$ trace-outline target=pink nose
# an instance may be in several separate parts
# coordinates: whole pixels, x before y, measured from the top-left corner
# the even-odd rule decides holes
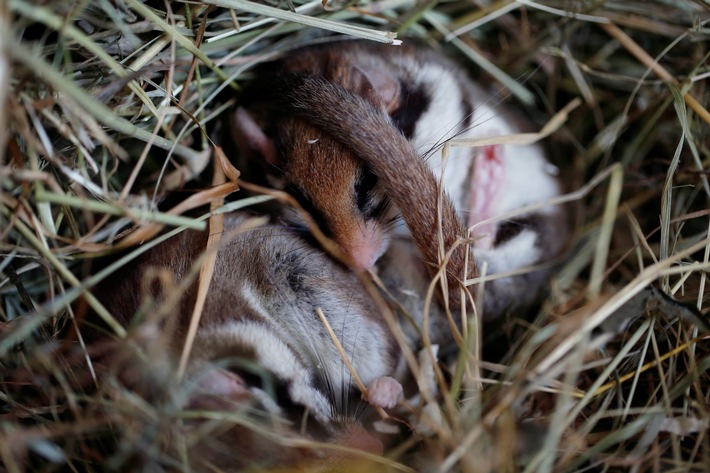
[[[374,222],[368,222],[358,226],[356,231],[340,235],[336,240],[346,255],[350,258],[353,269],[364,271],[368,270],[373,267],[376,262],[385,251],[388,245],[388,238],[381,225]]]
[[[375,249],[364,247],[359,247],[350,253],[354,269],[366,271],[373,267],[380,255],[379,249]]]

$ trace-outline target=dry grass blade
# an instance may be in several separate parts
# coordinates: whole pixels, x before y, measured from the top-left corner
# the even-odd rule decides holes
[[[229,469],[264,447],[270,457],[294,451],[322,459],[323,452],[358,459],[347,466],[361,472],[360,458],[379,471],[706,471],[709,457],[707,395],[710,389],[709,289],[710,255],[710,113],[706,102],[710,85],[710,11],[703,1],[642,0],[575,2],[526,0],[419,2],[399,0],[349,2],[216,0],[150,2],[143,0],[74,1],[0,0],[0,468],[15,473],[34,471],[204,471],[220,471],[205,453],[214,446],[230,455]],[[318,243],[336,258],[339,251],[291,195],[245,182],[222,134],[253,66],[301,45],[340,40],[344,36],[394,44],[406,41],[427,43],[454,57],[491,90],[506,90],[535,121],[537,133],[449,141],[442,148],[508,143],[545,145],[561,173],[566,193],[555,199],[492,219],[516,223],[522,213],[557,204],[569,206],[574,235],[565,258],[514,272],[519,275],[544,267],[554,274],[548,291],[532,313],[512,313],[497,325],[481,324],[478,313],[465,313],[461,324],[450,314],[452,346],[433,347],[428,328],[419,331],[424,346],[410,347],[395,311],[405,309],[397,290],[378,291],[367,274],[360,276],[402,350],[403,370],[412,373],[408,404],[391,419],[407,419],[387,442],[385,458],[354,451],[350,446],[312,441],[275,413],[278,397],[250,398],[255,403],[193,409],[190,354],[221,239],[223,214],[254,206],[292,206],[300,213]],[[165,300],[142,305],[134,325],[122,324],[90,291],[111,283],[153,249],[185,230],[209,228],[209,242],[185,282],[164,280]],[[170,326],[171,305],[200,272],[192,320],[173,361],[166,354],[175,343]],[[438,285],[446,284],[443,269],[419,297],[428,321]],[[477,285],[479,302],[487,284],[512,274],[489,275],[486,266],[466,285]],[[91,328],[112,334],[101,343],[93,342]],[[222,435],[236,430],[239,442],[218,443]],[[247,437],[250,450],[234,454]],[[269,468],[262,463],[243,468]]]
[[[205,54],[189,39],[179,32],[175,26],[168,23],[157,15],[147,6],[142,2],[138,0],[127,0],[128,5],[147,20],[161,29],[172,39],[190,53],[194,55],[214,71],[218,78],[222,80],[228,80],[227,75],[221,69],[217,67],[211,59]],[[177,26],[184,26],[182,23]]]
[[[464,54],[472,61],[487,72],[492,77],[503,84],[517,99],[526,104],[531,104],[535,101],[533,94],[517,81],[511,77],[483,55],[474,49],[468,44],[457,37],[452,37],[451,42]],[[451,33],[433,14],[425,14],[424,17],[441,34],[446,35]]]
[[[11,0],[9,4],[10,9],[18,13],[35,21],[40,22],[56,30],[61,30],[66,35],[68,39],[75,41],[80,45],[84,47],[107,65],[111,71],[120,77],[127,77],[131,73],[121,63],[116,60],[88,37],[78,28],[71,24],[67,24],[63,19],[54,14],[46,8],[19,0]],[[135,80],[130,80],[127,85],[140,98],[142,103],[150,109],[156,117],[158,113],[153,104]]]
[[[626,34],[615,25],[608,24],[602,26],[608,33],[616,38],[635,56],[645,65],[651,69],[660,78],[665,82],[671,85],[678,85],[678,81],[660,65]],[[706,123],[710,125],[710,112],[689,93],[684,93],[683,98],[686,102]]]
[[[591,269],[589,295],[593,299],[598,298],[601,293],[604,272],[607,264],[607,258],[615,221],[617,217],[617,211],[622,191],[623,171],[620,166],[615,166],[612,171],[610,178],[608,196],[605,207],[599,236],[597,242],[595,258]]]
[[[375,41],[389,43],[395,45],[401,44],[401,40],[396,39],[396,33],[390,32],[383,32],[368,28],[361,27],[354,25],[349,25],[342,22],[336,22],[295,13],[244,0],[206,0],[205,3],[207,3],[283,20],[323,29]]]
[[[530,145],[539,142],[558,130],[569,117],[569,113],[579,106],[582,102],[577,98],[572,101],[555,114],[542,128],[539,132],[529,133],[521,133],[507,136],[491,137],[464,138],[454,139],[450,140],[451,146],[465,146],[478,147],[499,144],[524,145]]]
[[[114,204],[92,200],[79,198],[68,195],[58,195],[51,192],[40,190],[34,194],[38,202],[56,203],[110,215],[123,216],[129,216],[139,221],[152,222],[168,225],[177,226],[182,226],[199,230],[203,230],[205,227],[205,222],[198,222],[191,218],[153,211],[149,211],[141,209],[131,209],[122,207]]]
[[[26,49],[23,45],[17,42],[12,42],[9,49],[13,52],[12,56],[14,60],[22,62],[27,67],[35,71],[51,83],[56,89],[77,102],[80,107],[94,118],[110,128],[129,136],[145,141],[151,140],[158,146],[164,149],[170,149],[175,148],[175,152],[179,155],[188,156],[194,152],[180,144],[176,146],[164,138],[156,137],[152,134],[115,115],[109,108],[95,100],[84,91],[68,80],[47,64],[42,59],[31,54],[19,54]]]
[[[316,308],[316,313],[331,338],[348,370],[352,376],[355,383],[362,394],[366,396],[368,391],[366,386],[364,385],[349,359],[342,345],[334,332],[321,308]],[[387,415],[380,407],[377,412],[383,417],[387,417]]]
[[[206,257],[200,269],[197,297],[188,328],[188,332],[180,359],[177,376],[180,381],[184,377],[194,341],[200,321],[214,271],[215,264],[224,226],[224,215],[220,213],[213,213],[209,219],[209,234],[205,251]],[[231,167],[223,159],[223,154],[219,154],[219,163],[215,163],[215,174],[213,178],[213,186],[225,185],[225,173],[221,171],[223,167]],[[210,210],[213,212],[224,204],[223,198],[216,198],[210,204]],[[238,178],[238,173],[232,171],[229,176],[234,183]]]

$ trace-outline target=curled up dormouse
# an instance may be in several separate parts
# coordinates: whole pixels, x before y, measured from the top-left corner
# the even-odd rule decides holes
[[[261,66],[253,86],[246,90],[233,116],[233,134],[250,165],[271,178],[271,182],[292,193],[360,269],[372,267],[393,238],[409,233],[418,246],[430,276],[436,273],[439,263],[438,215],[441,210],[441,237],[447,250],[471,228],[472,256],[467,262],[465,249],[454,250],[447,271],[451,278],[449,303],[455,310],[459,303],[458,281],[476,274],[474,266],[485,266],[487,276],[514,271],[554,259],[566,243],[566,213],[559,207],[545,206],[498,221],[494,218],[553,198],[561,192],[555,169],[539,145],[518,146],[503,144],[478,148],[452,147],[445,168],[440,147],[447,139],[503,135],[528,131],[529,125],[510,109],[496,104],[484,88],[471,81],[461,68],[428,47],[404,45],[396,47],[359,41],[341,41],[289,51],[284,58]],[[524,308],[539,297],[550,271],[539,270],[512,277],[497,278],[486,283],[483,312],[485,320],[494,320],[508,311]],[[306,120],[330,135],[350,152],[345,159],[315,159],[304,148],[318,144],[293,128],[293,116]],[[407,225],[406,231],[394,224],[399,215]]]
[[[249,399],[266,401],[262,408],[305,428],[305,432],[321,440],[337,442],[374,453],[381,453],[381,443],[367,434],[358,419],[366,405],[352,375],[324,325],[315,314],[319,308],[338,339],[355,371],[367,388],[367,401],[375,407],[392,408],[400,401],[402,386],[391,377],[396,369],[398,348],[377,307],[356,276],[288,228],[279,225],[249,226],[253,216],[238,212],[225,215],[223,232],[209,289],[192,351],[188,380],[200,394],[192,396],[188,403],[199,407],[214,396],[218,401],[217,406],[228,409],[228,399],[244,405]],[[135,325],[134,315],[145,310],[146,303],[171,304],[165,323],[175,325],[174,335],[169,338],[170,357],[177,358],[184,344],[197,293],[196,265],[206,248],[208,232],[186,230],[149,250],[137,264],[126,266],[94,291],[104,306],[126,326]],[[262,392],[267,386],[277,397],[270,400]],[[175,297],[175,287],[179,283],[186,288]]]

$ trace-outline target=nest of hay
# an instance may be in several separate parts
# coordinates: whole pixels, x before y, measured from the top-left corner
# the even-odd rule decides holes
[[[575,98],[583,102],[547,141],[555,163],[562,167],[574,206],[574,241],[553,278],[550,293],[533,319],[512,321],[502,330],[511,345],[496,361],[481,363],[476,339],[462,355],[438,409],[442,420],[427,438],[407,437],[389,447],[382,469],[429,471],[514,471],[705,470],[710,461],[709,410],[708,273],[710,269],[710,124],[709,101],[710,7],[701,1],[501,2],[452,0],[445,2],[382,1],[254,3],[244,0],[154,2],[141,0],[86,2],[9,0],[0,5],[0,417],[0,463],[6,471],[205,470],[210,466],[190,459],[195,446],[237,424],[255,445],[266,439],[279,449],[309,449],[309,443],[226,412],[219,415],[176,409],[172,398],[154,387],[171,378],[172,366],[158,347],[147,347],[140,331],[122,328],[86,294],[99,278],[110,278],[111,267],[99,275],[88,272],[89,260],[152,238],[161,228],[200,227],[204,222],[185,215],[186,210],[215,201],[235,189],[229,174],[219,182],[220,152],[211,135],[235,100],[254,63],[278,52],[337,34],[388,42],[396,37],[439,44],[482,81],[491,82],[541,124]],[[89,307],[117,332],[115,345],[88,346],[82,342],[79,324]],[[109,351],[135,368],[129,375],[74,368]],[[169,191],[190,191],[189,204],[159,210],[157,205]],[[66,346],[62,333],[78,334],[80,349]],[[211,420],[191,428],[194,417]]]

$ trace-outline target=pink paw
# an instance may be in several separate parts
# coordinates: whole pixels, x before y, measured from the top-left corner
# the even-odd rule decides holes
[[[391,377],[380,377],[373,381],[368,388],[367,393],[367,399],[370,404],[376,407],[388,409],[396,406],[403,396],[403,389],[400,383]]]

